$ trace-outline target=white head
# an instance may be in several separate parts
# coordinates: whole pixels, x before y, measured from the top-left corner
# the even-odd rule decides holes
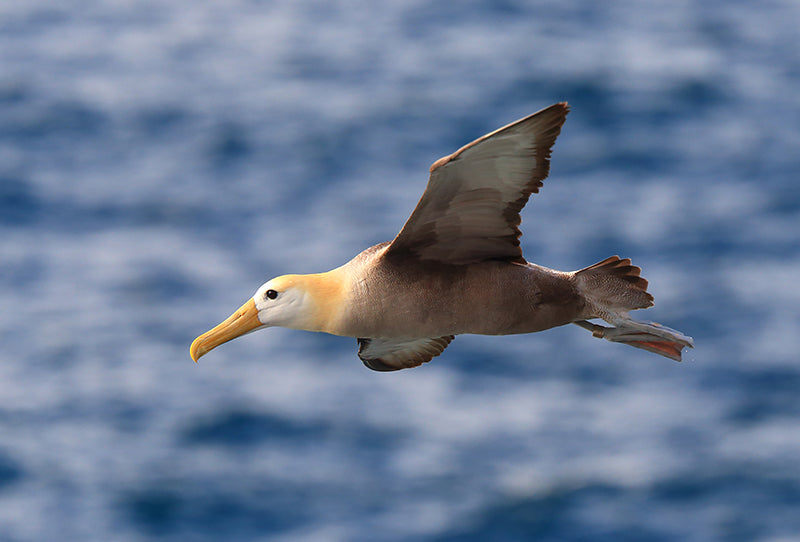
[[[313,289],[309,289],[307,276],[299,275],[284,275],[270,280],[259,287],[252,299],[254,303],[259,322],[264,326],[276,326],[294,329],[311,330],[316,331],[314,323],[317,318],[318,304],[314,297]]]
[[[271,279],[258,288],[254,296],[223,322],[195,339],[190,348],[190,353],[194,361],[214,348],[228,341],[261,328],[274,326],[313,331],[331,331],[330,326],[336,307],[340,306],[340,293],[342,289],[339,281],[329,273],[309,275],[284,275]]]

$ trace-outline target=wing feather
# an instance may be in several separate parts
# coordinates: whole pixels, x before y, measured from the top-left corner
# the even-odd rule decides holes
[[[503,259],[524,262],[519,242],[521,217],[519,213],[532,193],[537,193],[548,173],[551,150],[569,111],[567,103],[558,103],[481,137],[450,155],[437,160],[432,166],[428,185],[417,206],[387,251],[387,255],[410,253],[422,259],[454,264],[464,264],[491,259]]]
[[[392,371],[419,366],[442,353],[454,338],[453,335],[435,338],[404,339],[370,338],[358,338],[359,348],[358,355],[366,367],[376,371]]]

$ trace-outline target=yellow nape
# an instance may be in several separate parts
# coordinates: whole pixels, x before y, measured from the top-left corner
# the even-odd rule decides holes
[[[319,331],[334,334],[340,334],[341,326],[341,316],[345,310],[346,284],[346,277],[340,267],[327,272],[311,274],[293,274],[280,276],[273,279],[269,282],[276,290],[281,291],[291,288],[301,290],[306,296],[305,302],[309,301],[306,324],[302,328],[312,331]]]

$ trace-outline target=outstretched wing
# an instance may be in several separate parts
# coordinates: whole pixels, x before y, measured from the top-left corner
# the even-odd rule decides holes
[[[435,338],[407,339],[363,338],[358,338],[359,348],[358,355],[366,367],[376,371],[392,371],[419,366],[442,353],[454,338],[453,335]]]
[[[551,150],[569,111],[567,103],[558,103],[479,138],[450,155],[437,160],[431,167],[430,179],[422,198],[400,232],[390,245],[386,255],[411,253],[422,259],[454,264],[463,264],[492,259],[502,259],[524,262],[519,241],[520,212],[531,194],[538,192],[548,174]]]

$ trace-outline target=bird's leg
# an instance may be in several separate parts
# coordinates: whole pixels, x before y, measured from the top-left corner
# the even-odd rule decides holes
[[[693,339],[675,330],[657,323],[637,321],[629,318],[615,318],[615,327],[608,327],[581,320],[573,323],[592,332],[594,337],[603,338],[610,341],[623,343],[653,352],[677,361],[681,361],[681,351],[683,347],[694,347]]]

